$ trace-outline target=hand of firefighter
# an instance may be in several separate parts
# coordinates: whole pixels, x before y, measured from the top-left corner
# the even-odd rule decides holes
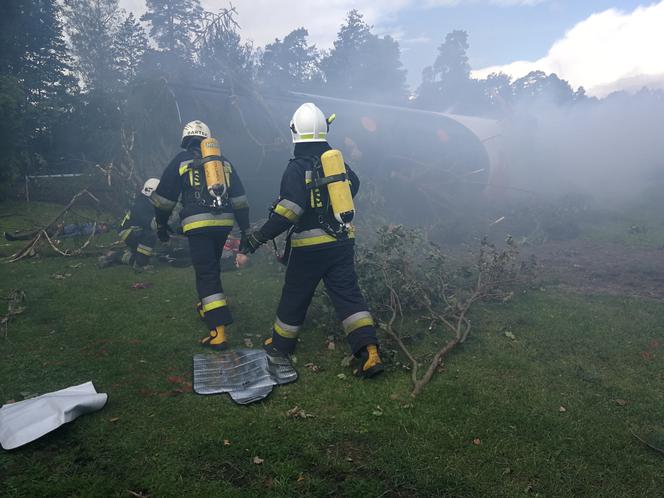
[[[166,224],[158,224],[157,227],[157,235],[159,239],[162,243],[166,243],[170,240],[170,236],[169,232],[171,231],[169,226]]]
[[[267,241],[258,229],[247,236],[244,232],[242,235],[240,245],[240,252],[243,254],[252,254],[263,244]]]

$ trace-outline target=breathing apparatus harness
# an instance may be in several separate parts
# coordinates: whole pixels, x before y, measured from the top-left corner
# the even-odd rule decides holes
[[[349,239],[349,225],[344,223],[340,223],[330,215],[330,209],[331,203],[329,197],[326,204],[316,205],[310,206],[315,210],[319,227],[329,235],[340,241]],[[326,186],[331,183],[348,180],[348,175],[346,172],[339,174],[326,177],[324,173],[321,160],[319,156],[312,155],[310,156],[301,156],[293,159],[289,162],[301,161],[300,160],[309,162],[313,164],[311,170],[312,174],[312,178],[307,181],[305,188],[309,192],[319,189]],[[286,242],[283,254],[280,255],[275,240],[272,241],[276,257],[282,263],[287,265],[291,249],[291,238],[295,231],[295,224],[288,229],[286,236]],[[274,209],[279,200],[277,200],[270,208],[269,216],[274,215]]]
[[[194,153],[194,159],[192,165],[192,169],[200,172],[201,180],[196,185],[192,184],[193,194],[195,202],[198,206],[211,210],[213,212],[218,212],[229,206],[228,186],[222,183],[222,188],[218,191],[211,192],[211,188],[208,188],[205,172],[205,164],[215,161],[219,161],[224,164],[222,156],[218,155],[214,155],[203,158],[199,147],[192,147],[190,150]]]

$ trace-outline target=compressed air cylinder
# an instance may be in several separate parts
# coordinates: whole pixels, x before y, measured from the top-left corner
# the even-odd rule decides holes
[[[349,180],[347,179],[332,182],[327,185],[328,192],[334,215],[337,221],[341,223],[350,223],[354,215],[354,207]],[[333,149],[325,152],[321,157],[321,161],[324,174],[326,178],[347,173],[341,151]]]
[[[213,138],[206,138],[201,143],[201,152],[207,188],[209,193],[213,197],[221,204],[221,199],[227,192],[226,178],[223,165],[221,159],[221,154],[219,142]]]

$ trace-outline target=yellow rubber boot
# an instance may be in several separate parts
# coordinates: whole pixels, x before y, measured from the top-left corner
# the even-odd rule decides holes
[[[360,368],[357,369],[355,373],[358,377],[365,378],[370,378],[375,376],[384,371],[384,367],[380,357],[377,345],[373,344],[367,346],[361,353],[360,358]]]
[[[222,325],[216,327],[215,330],[211,330],[208,336],[204,337],[201,341],[202,345],[210,348],[216,350],[223,350],[227,349],[228,345],[225,328],[226,327]]]

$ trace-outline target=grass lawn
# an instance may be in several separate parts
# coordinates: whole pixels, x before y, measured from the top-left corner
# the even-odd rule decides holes
[[[326,337],[335,331],[306,326],[297,354],[298,383],[277,388],[266,401],[246,407],[236,406],[226,395],[200,396],[190,392],[192,356],[201,351],[196,341],[207,332],[192,308],[195,298],[193,270],[159,266],[157,272],[137,274],[125,267],[99,271],[93,257],[62,258],[43,251],[42,257],[0,265],[0,297],[19,287],[27,293],[27,311],[10,323],[6,338],[0,336],[0,403],[21,399],[27,393],[44,393],[91,380],[99,391],[110,395],[105,409],[83,417],[20,449],[0,452],[0,496],[202,496],[396,496],[512,497],[516,496],[659,497],[664,495],[664,457],[636,440],[630,430],[645,436],[664,432],[664,304],[656,301],[568,293],[552,290],[527,290],[508,303],[487,305],[473,313],[474,333],[451,357],[419,398],[410,400],[408,372],[393,362],[382,377],[371,381],[357,381],[341,363],[347,351],[339,341],[334,351],[327,348]],[[246,338],[257,344],[270,331],[283,273],[266,259],[260,258],[247,270],[223,275],[236,323],[231,329],[233,345],[243,347]],[[0,206],[0,231],[20,227],[53,210],[37,204],[29,214],[18,217],[19,204]],[[0,242],[0,255],[12,254],[21,244]],[[312,417],[289,417],[286,413],[297,405]],[[147,289],[131,289],[138,281],[153,284]],[[304,366],[310,362],[320,366],[318,373]]]

